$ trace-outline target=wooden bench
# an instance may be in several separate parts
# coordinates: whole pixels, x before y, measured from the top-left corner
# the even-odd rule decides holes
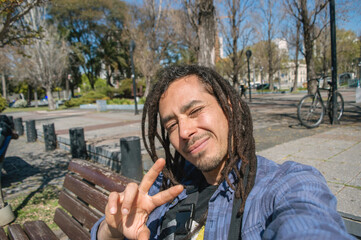
[[[54,217],[54,221],[67,236],[72,240],[81,240],[90,239],[90,230],[95,223],[104,213],[109,193],[113,191],[122,192],[128,183],[137,181],[122,176],[96,164],[83,160],[74,159],[69,164],[68,168],[69,172],[66,176],[64,181],[63,188],[59,196],[59,204],[63,208],[57,208]],[[0,228],[0,240],[10,239],[15,240],[24,240],[28,239],[41,240],[47,240],[58,239],[57,237],[44,222],[39,220],[24,223],[23,226],[16,224],[9,225],[7,235],[3,228]]]

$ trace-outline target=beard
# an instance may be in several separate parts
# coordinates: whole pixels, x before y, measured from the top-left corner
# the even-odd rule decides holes
[[[216,153],[210,156],[207,156],[207,151],[203,151],[198,153],[198,154],[192,156],[192,161],[190,161],[186,156],[182,156],[190,162],[201,171],[204,172],[210,172],[218,168],[221,163],[223,162],[227,155],[227,149],[221,149]],[[207,132],[200,135],[195,136],[188,142],[184,145],[182,149],[185,154],[188,150],[190,146],[191,146],[197,141],[205,137],[209,137],[210,139],[214,139],[213,133]]]
[[[226,154],[226,153],[219,152],[214,156],[206,156],[206,152],[200,152],[195,156],[192,164],[196,167],[202,172],[210,172],[218,168],[220,164],[222,164],[225,158]]]

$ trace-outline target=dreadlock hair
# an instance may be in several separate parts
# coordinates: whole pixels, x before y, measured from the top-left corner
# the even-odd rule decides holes
[[[249,108],[232,86],[214,70],[206,67],[195,65],[175,65],[164,68],[157,75],[157,80],[149,94],[144,105],[142,119],[142,135],[145,147],[154,163],[159,158],[156,151],[155,143],[156,139],[160,142],[165,151],[166,166],[163,170],[163,180],[162,189],[166,189],[174,185],[177,185],[185,175],[184,170],[185,160],[176,149],[172,155],[170,145],[170,141],[165,129],[158,120],[159,110],[159,102],[162,95],[174,81],[188,76],[197,76],[200,82],[204,85],[206,90],[216,98],[228,121],[229,128],[228,135],[228,158],[221,173],[221,182],[226,180],[229,185],[235,192],[236,198],[241,198],[242,202],[238,214],[243,214],[245,203],[248,195],[253,187],[256,175],[257,161],[255,151],[255,142],[253,136],[253,127],[252,120]],[[229,173],[235,174],[235,180],[233,184],[229,180]],[[239,169],[237,165],[240,158],[242,162]],[[148,125],[148,136],[146,136],[146,122]],[[158,130],[158,123],[160,126],[160,133]],[[245,178],[247,179],[246,184],[243,183]]]

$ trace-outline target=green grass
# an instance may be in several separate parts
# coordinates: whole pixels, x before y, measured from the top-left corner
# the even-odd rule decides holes
[[[47,106],[43,106],[41,107],[36,107],[38,108],[33,107],[19,108],[7,108],[1,113],[6,113],[23,112],[40,111],[50,111],[48,107]],[[62,110],[67,109],[66,107],[62,105],[63,106],[59,106],[59,108],[53,111],[59,110]]]
[[[32,195],[33,194],[24,195],[8,200],[16,217],[14,223],[23,225],[26,221],[43,220],[53,231],[60,228],[55,224],[53,220],[55,209],[59,207],[58,203],[59,189],[53,186],[46,186],[43,190]]]

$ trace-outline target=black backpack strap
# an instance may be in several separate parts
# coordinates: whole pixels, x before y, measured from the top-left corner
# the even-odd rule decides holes
[[[241,240],[242,238],[241,233],[242,223],[243,213],[239,216],[238,217],[238,212],[240,208],[242,201],[242,199],[241,198],[237,199],[234,195],[233,203],[232,214],[229,231],[228,236],[228,240],[233,240],[237,239]],[[245,175],[244,174],[245,178],[243,180],[244,186],[247,186],[249,169],[249,164],[246,168]]]
[[[194,217],[195,206],[198,200],[198,196],[199,194],[198,190],[199,189],[194,186],[187,186],[186,188],[187,198],[182,202],[181,202],[177,213],[176,214],[176,219],[177,225],[175,233],[175,239],[181,239],[185,237],[191,230],[192,224]]]

